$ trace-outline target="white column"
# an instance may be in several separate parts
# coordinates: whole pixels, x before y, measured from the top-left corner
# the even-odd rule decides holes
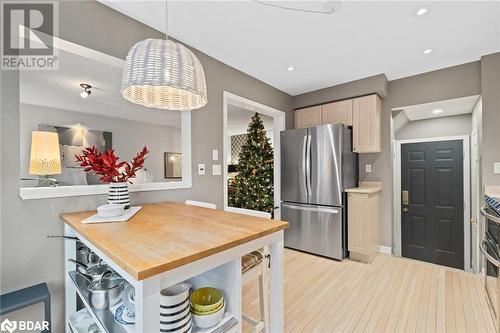
[[[280,231],[280,240],[275,242],[271,243],[270,248],[271,265],[270,272],[270,302],[269,306],[270,314],[270,332],[275,333],[284,332],[284,302],[283,298],[284,292],[283,278],[284,274],[284,254],[283,231]]]
[[[135,307],[136,311],[135,316],[136,321],[135,326],[135,332],[154,333],[158,333],[160,330],[160,315],[159,317],[160,309],[160,279],[157,275],[141,281],[136,285],[135,290],[136,305]]]

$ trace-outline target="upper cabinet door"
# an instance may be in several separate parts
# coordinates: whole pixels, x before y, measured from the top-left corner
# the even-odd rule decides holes
[[[319,106],[307,107],[308,108],[299,109],[294,111],[294,120],[295,128],[301,128],[314,126],[322,124],[322,107],[320,104]]]
[[[381,152],[381,100],[376,94],[353,99],[353,151],[357,153],[377,153]]]
[[[323,105],[322,115],[323,117],[323,124],[336,123],[342,123],[348,126],[353,126],[352,117],[352,111],[353,103],[352,99],[342,101],[335,102]]]

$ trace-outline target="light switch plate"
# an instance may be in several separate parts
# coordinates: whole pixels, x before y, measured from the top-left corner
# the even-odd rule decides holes
[[[221,175],[221,165],[219,164],[213,164],[212,167],[212,175],[219,176],[217,175]]]
[[[217,149],[213,149],[212,152],[212,160],[214,161],[218,161],[218,151]]]
[[[205,175],[205,164],[198,164],[198,175]]]
[[[500,163],[496,162],[494,164],[494,173],[496,174],[500,174]]]
[[[365,164],[365,172],[367,173],[371,173],[372,171],[372,165],[370,164]]]

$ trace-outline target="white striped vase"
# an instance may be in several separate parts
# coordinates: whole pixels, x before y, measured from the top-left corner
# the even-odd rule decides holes
[[[128,184],[127,182],[109,182],[108,203],[111,204],[116,204],[125,205],[125,210],[130,209],[130,202]]]

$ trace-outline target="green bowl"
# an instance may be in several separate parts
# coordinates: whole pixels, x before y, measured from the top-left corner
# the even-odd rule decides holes
[[[214,288],[204,287],[205,288],[200,288],[193,291],[190,296],[190,300],[192,309],[197,312],[208,312],[219,308],[223,302],[223,296],[222,292]]]
[[[190,310],[193,315],[202,316],[208,316],[216,313],[223,309],[225,305],[223,301],[218,307],[212,310],[208,311],[198,311],[194,310],[192,306],[191,306]]]

